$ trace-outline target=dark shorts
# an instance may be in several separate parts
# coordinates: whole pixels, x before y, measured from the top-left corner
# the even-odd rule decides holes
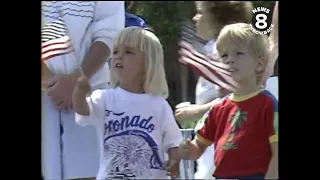
[[[245,180],[264,180],[264,175],[262,174],[258,174],[254,175],[247,176],[237,177],[216,177],[216,179],[230,179]]]

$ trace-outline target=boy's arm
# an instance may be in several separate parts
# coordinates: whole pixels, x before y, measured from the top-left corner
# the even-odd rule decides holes
[[[266,127],[269,139],[272,156],[269,165],[268,170],[266,174],[265,179],[278,179],[278,103],[276,100],[272,100],[272,103],[269,104],[267,108],[266,125]]]
[[[210,146],[212,144],[210,141],[210,143],[206,144],[202,142],[201,138],[200,136],[196,136],[196,138],[190,142],[192,147],[195,149],[193,151],[189,151],[186,159],[193,160],[195,161],[196,160],[200,158],[207,148],[209,146]],[[209,145],[208,144],[209,144],[211,144]]]
[[[196,160],[203,154],[207,147],[211,145],[214,141],[214,137],[216,129],[216,126],[214,120],[214,105],[213,107],[205,118],[204,121],[204,123],[201,129],[197,131],[197,134],[194,140],[190,142],[186,142],[190,144],[187,144],[189,150],[185,159]]]

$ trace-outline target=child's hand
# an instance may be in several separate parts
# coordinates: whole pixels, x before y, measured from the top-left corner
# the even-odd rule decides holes
[[[176,179],[179,178],[180,174],[180,161],[178,160],[168,160],[165,165],[167,173],[167,175],[171,177],[172,178]]]
[[[179,147],[180,151],[179,150],[180,154],[180,157],[181,155],[182,159],[186,160],[193,159],[189,157],[192,156],[190,155],[197,154],[197,150],[198,150],[195,144],[192,143],[190,139],[186,139],[188,140],[185,140],[181,143]]]
[[[177,108],[175,112],[175,116],[177,120],[178,121],[192,121],[196,119],[196,114],[197,116],[196,109],[197,105],[191,105],[184,107],[178,109]]]
[[[78,91],[79,92],[86,95],[90,93],[91,91],[91,87],[89,81],[89,79],[85,76],[84,75],[80,76],[77,80],[76,87]]]

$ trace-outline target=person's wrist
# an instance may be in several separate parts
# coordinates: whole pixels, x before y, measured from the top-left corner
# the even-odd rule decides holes
[[[81,73],[79,69],[75,70],[71,75],[71,76],[74,82],[78,81],[77,80],[81,75]]]
[[[76,85],[75,90],[74,88],[75,93],[74,91],[76,97],[80,98],[84,98],[83,97],[85,98],[87,95],[87,93],[85,92],[80,88]]]

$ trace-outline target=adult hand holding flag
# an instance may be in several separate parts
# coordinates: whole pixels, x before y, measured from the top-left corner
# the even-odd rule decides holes
[[[68,37],[66,33],[66,28],[64,22],[60,19],[57,20],[47,24],[45,24],[44,19],[42,16],[42,24],[43,24],[41,36],[42,40],[41,50],[42,82],[42,90],[45,90],[45,83],[48,79],[53,77],[53,73],[49,70],[45,62],[54,57],[72,52],[72,48],[69,35]]]
[[[56,56],[58,56],[69,53],[73,51],[70,38],[67,34],[67,30],[65,24],[61,18],[59,18],[59,19],[48,24],[44,25],[43,29],[42,30],[42,44],[41,49],[42,47],[42,52],[41,61],[44,62]]]

